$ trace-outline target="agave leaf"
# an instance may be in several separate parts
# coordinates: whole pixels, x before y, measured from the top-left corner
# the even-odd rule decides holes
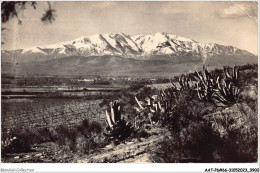
[[[160,102],[158,102],[158,106],[161,111],[162,109],[162,107]]]
[[[111,108],[111,114],[110,115],[112,119],[112,123],[115,124],[116,123],[115,118],[114,105],[112,102],[111,106],[110,110]]]
[[[157,104],[153,104],[153,108],[155,108],[155,111],[158,112],[158,105]]]
[[[155,108],[151,107],[150,110],[150,112],[155,113],[155,111],[156,113]]]
[[[141,110],[139,108],[135,107],[134,108],[137,112],[141,112]]]
[[[140,102],[135,95],[135,99],[137,103],[141,109],[145,109],[144,108]]]
[[[154,95],[151,97],[154,101],[158,101],[159,96],[158,95]]]
[[[114,127],[113,126],[110,115],[108,113],[106,109],[106,114],[107,122],[110,128]]]
[[[146,97],[145,99],[147,103],[147,105],[151,106],[152,104],[152,99],[150,97]]]

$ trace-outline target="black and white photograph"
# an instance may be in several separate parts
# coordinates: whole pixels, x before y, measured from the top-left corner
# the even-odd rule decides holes
[[[172,163],[172,165],[182,163],[258,163],[258,1],[1,1],[1,163],[79,163],[126,163]]]

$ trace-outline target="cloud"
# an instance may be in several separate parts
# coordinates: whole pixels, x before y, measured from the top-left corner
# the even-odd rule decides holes
[[[258,4],[255,2],[235,2],[231,1],[233,2],[226,2],[230,5],[229,6],[223,9],[220,9],[218,13],[219,17],[224,18],[233,18],[248,17],[256,21],[257,23],[258,11]]]

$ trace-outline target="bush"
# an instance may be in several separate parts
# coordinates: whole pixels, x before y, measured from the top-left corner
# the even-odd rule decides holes
[[[61,125],[59,126],[55,129],[56,133],[55,138],[56,138],[56,142],[61,146],[65,146],[69,148],[70,150],[75,152],[76,146],[76,142],[77,132],[75,128],[71,129],[69,129],[65,126]]]
[[[29,152],[33,150],[31,150],[31,146],[35,141],[35,134],[28,130],[29,129],[25,130],[20,129],[16,128],[18,129],[13,129],[8,131],[7,134],[2,134],[1,150],[2,154],[7,153],[12,153]]]
[[[248,105],[244,103],[245,104],[238,104],[230,108],[238,113],[233,113],[229,115],[228,120],[229,124],[226,125],[226,135],[222,139],[224,146],[222,150],[220,150],[221,157],[223,162],[257,162],[258,140],[258,125],[257,112],[251,109]]]
[[[168,122],[168,126],[170,130],[176,137],[175,145],[179,146],[179,152],[182,152],[183,158],[189,158],[191,162],[197,162],[199,158],[200,162],[209,162],[213,160],[213,151],[214,141],[218,141],[218,139],[213,132],[209,125],[203,120],[203,116],[208,114],[214,112],[216,109],[215,105],[209,102],[201,102],[196,96],[196,92],[191,89],[185,89],[175,94],[174,104],[175,106],[171,115]],[[180,157],[178,162],[185,162]],[[172,162],[176,162],[176,159]]]
[[[2,154],[7,153],[27,152],[31,151],[30,146],[34,144],[38,144],[46,142],[53,142],[57,144],[56,149],[58,152],[69,153],[73,153],[77,152],[83,154],[88,153],[98,148],[105,146],[108,142],[106,138],[102,134],[102,128],[100,124],[96,122],[90,122],[85,118],[80,125],[70,128],[62,125],[58,126],[55,130],[51,131],[50,129],[46,128],[36,130],[28,129],[24,130],[18,129],[14,129],[4,135],[2,134],[2,150]]]
[[[221,145],[220,139],[219,135],[215,132],[213,130],[209,124],[202,121],[198,121],[196,122],[190,123],[187,127],[182,129],[180,133],[181,142],[183,149],[185,157],[196,158],[197,158],[202,162],[206,163],[209,162],[213,162],[217,160],[216,156],[214,156],[214,153],[217,147]]]
[[[180,147],[178,145],[176,137],[170,137],[172,138],[167,137],[158,143],[156,147],[152,148],[148,148],[147,151],[147,152],[152,154],[151,155],[150,159],[151,159],[153,163],[179,163],[181,162],[182,154]]]
[[[104,136],[102,136],[102,129],[100,124],[96,122],[90,122],[86,119],[84,120],[83,120],[81,124],[71,129],[68,129],[68,128],[64,126],[60,126],[56,128],[56,142],[61,146],[61,150],[63,150],[66,152],[77,152],[82,154],[86,154],[100,147],[102,147],[107,143]]]
[[[1,149],[3,156],[6,153],[12,153],[27,152],[31,151],[30,146],[26,143],[22,142],[24,141],[19,140],[19,138],[15,137],[9,137],[11,138],[7,138],[2,141],[1,145]]]

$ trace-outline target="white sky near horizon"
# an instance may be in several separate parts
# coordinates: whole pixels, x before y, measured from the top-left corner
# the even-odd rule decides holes
[[[237,2],[233,3],[223,2],[133,2],[51,2],[52,7],[56,10],[56,15],[55,20],[52,24],[43,23],[40,19],[44,12],[48,7],[47,2],[38,2],[36,10],[28,6],[26,10],[20,12],[19,17],[22,21],[22,25],[18,25],[17,19],[13,19],[2,25],[8,29],[2,32],[3,49],[17,49],[52,44],[75,39],[82,36],[106,33],[115,33],[122,32],[131,36],[141,34],[152,34],[158,32],[165,32],[192,39],[204,43],[216,43],[226,45],[231,45],[258,55],[258,26],[257,22],[258,12],[258,4],[255,2]]]

